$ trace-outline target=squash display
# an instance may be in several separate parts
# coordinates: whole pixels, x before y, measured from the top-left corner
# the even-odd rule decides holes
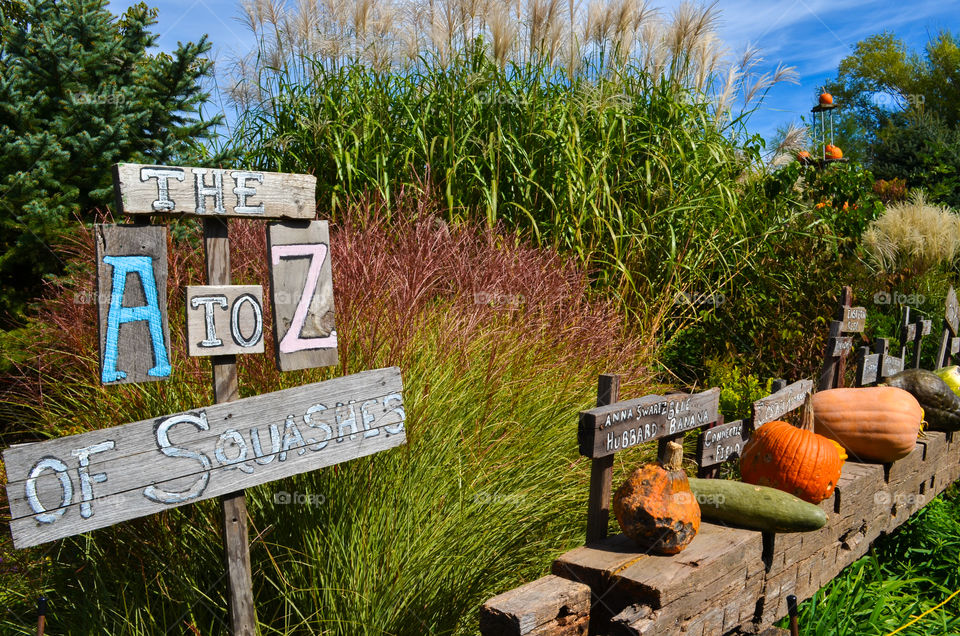
[[[741,454],[740,467],[743,480],[751,484],[776,488],[791,494],[807,502],[818,503],[832,494],[838,480],[846,455],[839,444],[808,429],[813,427],[809,397],[804,416],[804,428],[799,428],[782,421],[775,421],[764,424],[755,432]]]
[[[817,392],[813,397],[815,432],[837,442],[846,449],[851,458],[864,461],[891,462],[908,455],[915,446],[923,415],[921,407],[917,400],[905,390],[890,386],[831,389]]]
[[[823,509],[780,490],[731,480],[689,478],[690,486],[698,502],[704,520],[769,532],[798,532],[818,530],[826,524],[826,514]]]
[[[885,385],[901,388],[911,394],[918,402],[923,410],[923,416],[931,430],[952,431],[960,430],[960,399],[947,384],[943,379],[933,372],[921,369],[908,369],[884,380]]]
[[[841,159],[843,156],[842,150],[838,147],[828,143],[825,147],[825,154],[828,159]]]
[[[642,548],[658,554],[675,554],[683,550],[693,539],[699,529],[701,519],[700,508],[690,489],[688,478],[682,469],[683,447],[675,442],[668,442],[669,455],[665,464],[657,462],[644,465],[634,471],[615,493],[612,508],[622,531]]]

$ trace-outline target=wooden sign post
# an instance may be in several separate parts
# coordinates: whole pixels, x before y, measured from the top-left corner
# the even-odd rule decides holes
[[[818,385],[819,390],[839,387],[843,385],[843,378],[846,366],[846,358],[853,348],[853,338],[842,334],[862,333],[865,329],[866,319],[866,311],[864,307],[851,307],[852,299],[852,290],[849,286],[845,286],[842,291],[840,304],[836,320],[831,321],[824,353],[824,362]]]
[[[275,219],[268,232],[278,363],[281,370],[304,369],[338,363],[327,222],[315,221],[315,177],[252,171],[121,164],[114,167],[116,199],[119,210],[140,220],[134,225],[98,225],[96,231],[100,324],[101,379],[104,384],[163,380],[171,376],[166,296],[166,228],[144,224],[149,215],[188,215],[202,218],[207,284],[186,288],[187,355],[211,357],[214,406],[53,440],[16,446],[4,452],[14,545],[20,548],[92,530],[215,496],[221,499],[231,630],[237,636],[256,634],[244,489],[394,447],[406,442],[400,369],[382,369],[239,400],[236,354],[263,353],[263,291],[259,285],[231,286],[227,217]]]
[[[592,466],[587,525],[587,544],[606,538],[610,500],[613,456],[618,451],[655,440],[676,439],[685,433],[717,422],[719,416],[719,401],[720,389],[714,388],[695,394],[679,393],[665,396],[651,395],[628,401],[615,401],[619,391],[619,376],[601,376],[597,402],[610,402],[580,413],[578,435],[580,454],[592,459]]]
[[[948,292],[945,304],[944,324],[940,346],[935,368],[940,368],[951,364],[952,356],[960,352],[960,339],[958,335],[960,331],[960,308],[954,288],[951,286]]]

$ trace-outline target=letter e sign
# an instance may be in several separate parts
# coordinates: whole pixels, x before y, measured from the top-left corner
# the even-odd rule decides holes
[[[269,224],[267,230],[267,249],[270,268],[274,322],[275,348],[278,367],[283,371],[335,365],[338,361],[328,223],[324,221],[284,221]]]

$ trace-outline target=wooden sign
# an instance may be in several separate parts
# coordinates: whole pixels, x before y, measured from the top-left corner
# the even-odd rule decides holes
[[[167,265],[167,228],[160,226],[130,226],[97,224],[95,229],[101,382],[105,384],[127,383],[162,380],[171,376],[169,344],[170,340],[166,305]]]
[[[193,356],[225,355],[264,352],[263,335],[263,288],[258,285],[234,286],[213,286],[187,286],[186,291],[186,318],[188,355]]]
[[[914,323],[910,323],[905,325],[904,325],[901,331],[901,343],[905,345],[905,343],[914,341],[916,339],[917,329],[918,324]]]
[[[863,346],[860,357],[858,355],[858,364],[856,386],[866,386],[871,385],[877,382],[879,374],[879,365],[880,355],[867,353],[869,349]]]
[[[807,396],[814,389],[812,380],[803,379],[793,383],[778,391],[753,403],[753,427],[758,428],[765,423],[779,419],[785,414],[802,406]]]
[[[960,338],[952,337],[950,342],[949,351],[952,356],[960,352]]]
[[[700,469],[706,468],[734,458],[738,457],[749,438],[749,433],[742,419],[703,430],[698,446],[698,454]]]
[[[581,454],[588,457],[595,458],[611,455],[618,451],[650,441],[679,434],[702,427],[718,420],[720,388],[712,388],[697,394],[682,393],[668,396],[651,395],[596,408],[580,413],[579,428],[579,445]]]
[[[21,548],[88,531],[357,458],[405,443],[401,376],[398,368],[386,368],[106,429],[6,449],[3,454],[8,480],[7,489],[14,545]]]
[[[267,247],[270,270],[274,319],[275,350],[278,366],[283,371],[335,365],[338,361],[331,262],[329,246],[328,225],[326,221],[270,223],[267,229]]]
[[[921,330],[919,336],[921,337],[929,335],[931,333],[932,325],[932,320],[919,320],[916,324],[920,326]]]
[[[842,333],[861,333],[865,330],[866,314],[866,309],[863,307],[854,307],[844,306],[843,311],[841,330]]]
[[[948,292],[945,304],[945,320],[951,331],[952,335],[956,336],[960,327],[960,308],[955,291],[951,285]]]
[[[159,166],[122,163],[113,166],[116,206],[123,214],[156,214],[271,219],[284,218],[311,219],[315,217],[316,178],[312,175],[275,173],[259,171],[188,167]]]
[[[845,356],[852,350],[853,344],[853,340],[851,336],[841,336],[839,337],[830,338],[830,342],[832,343],[832,356],[837,357]]]
[[[882,355],[880,363],[881,368],[880,372],[880,376],[884,378],[889,377],[903,371],[904,365],[903,358],[887,355]]]

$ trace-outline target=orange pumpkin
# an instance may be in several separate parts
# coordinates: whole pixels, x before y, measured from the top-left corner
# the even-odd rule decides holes
[[[833,104],[833,98],[831,94],[824,92],[819,97],[819,101],[820,105],[824,106],[828,106]]]
[[[796,427],[784,421],[774,421],[762,425],[753,435],[744,448],[740,462],[742,479],[748,483],[777,488],[811,503],[817,503],[831,496],[839,478],[846,454],[839,444],[808,429]],[[812,427],[809,399],[804,412],[805,426]]]
[[[853,459],[880,462],[892,462],[909,454],[915,446],[923,416],[922,408],[916,399],[904,389],[887,386],[831,389],[816,393],[813,398],[815,428],[816,432],[841,444]]]
[[[825,153],[827,158],[832,159],[841,159],[843,156],[842,150],[838,147],[828,143],[825,147]]]
[[[660,554],[675,554],[683,550],[693,539],[699,529],[701,519],[700,508],[690,488],[688,479],[682,468],[683,447],[672,440],[668,445],[669,455],[666,463],[659,462],[646,464],[635,470],[618,489],[613,498],[613,510],[622,531],[642,548]]]
[[[802,162],[809,160],[811,156],[809,152],[807,151],[802,151],[804,150],[797,152],[797,159]]]

